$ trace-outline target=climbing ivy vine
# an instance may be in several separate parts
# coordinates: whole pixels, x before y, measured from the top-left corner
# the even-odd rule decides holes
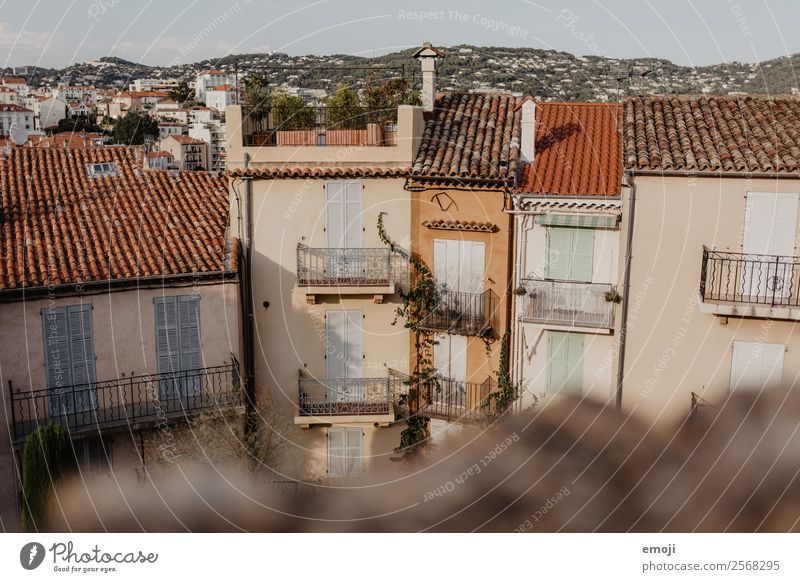
[[[400,445],[397,450],[407,457],[414,455],[423,447],[429,433],[429,419],[419,414],[426,400],[430,397],[432,391],[440,389],[433,360],[433,348],[436,343],[433,334],[423,329],[422,324],[426,315],[431,313],[438,307],[439,295],[432,272],[420,257],[403,249],[393,241],[386,231],[384,221],[385,211],[378,215],[377,227],[380,240],[389,247],[390,251],[399,255],[407,261],[409,266],[408,288],[399,290],[401,304],[397,307],[392,325],[396,325],[400,320],[404,320],[404,327],[410,330],[414,343],[415,359],[412,372],[407,380],[408,392],[401,403],[408,406],[409,414],[406,421],[407,427],[402,431]]]
[[[67,430],[57,425],[47,425],[38,428],[28,435],[24,443],[22,465],[22,495],[23,499],[22,516],[23,527],[28,531],[39,531],[42,527],[48,500],[58,479],[75,467],[75,457]]]

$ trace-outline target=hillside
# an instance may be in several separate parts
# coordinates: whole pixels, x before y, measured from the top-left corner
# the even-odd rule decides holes
[[[575,55],[558,51],[524,48],[480,47],[461,45],[445,49],[448,57],[441,63],[439,84],[441,89],[517,91],[533,95],[541,99],[605,100],[614,98],[617,92],[632,94],[643,92],[666,93],[725,93],[735,91],[787,93],[800,84],[795,73],[800,65],[800,54],[754,64],[732,62],[697,68],[680,66],[663,59],[617,59]],[[69,83],[121,88],[136,78],[192,78],[198,71],[214,67],[246,75],[253,71],[262,72],[276,85],[297,86],[330,90],[340,83],[361,86],[370,74],[376,77],[405,75],[418,82],[418,65],[410,57],[413,49],[372,58],[357,57],[348,55],[294,56],[279,53],[235,55],[183,65],[157,67],[144,65],[113,57],[107,57],[57,70],[38,69],[29,80],[35,85]]]

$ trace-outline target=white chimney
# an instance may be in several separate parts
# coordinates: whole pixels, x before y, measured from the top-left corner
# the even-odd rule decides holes
[[[436,91],[436,80],[438,59],[444,58],[444,52],[432,46],[433,45],[427,40],[412,56],[420,61],[422,74],[422,87],[421,96],[423,107],[423,111],[432,111],[434,106]]]
[[[534,158],[535,148],[535,135],[536,131],[535,116],[535,102],[530,97],[523,102],[521,107],[520,154],[522,161],[527,162],[532,162]]]

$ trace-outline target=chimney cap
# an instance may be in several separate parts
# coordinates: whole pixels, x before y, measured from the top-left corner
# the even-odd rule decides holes
[[[412,58],[418,59],[421,58],[445,58],[445,53],[441,50],[433,46],[430,41],[425,41],[420,48],[415,51],[412,55]]]

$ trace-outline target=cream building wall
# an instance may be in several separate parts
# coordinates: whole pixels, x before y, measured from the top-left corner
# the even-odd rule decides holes
[[[203,363],[206,367],[230,363],[232,353],[240,360],[240,313],[237,283],[195,283],[183,287],[153,288],[144,287],[116,292],[85,293],[81,296],[31,299],[0,304],[0,343],[3,347],[0,363],[0,378],[2,385],[3,417],[8,425],[0,433],[0,519],[4,523],[17,523],[17,477],[12,449],[10,386],[16,391],[46,389],[46,375],[42,318],[42,310],[55,307],[90,303],[93,307],[92,318],[97,380],[101,381],[138,375],[157,373],[154,312],[154,297],[196,294],[200,296],[200,323]],[[115,471],[135,470],[141,463],[138,453],[138,438],[134,433],[122,431],[114,439],[112,458]]]
[[[753,176],[737,178],[637,175],[635,220],[623,402],[624,409],[641,413],[654,422],[673,422],[686,416],[690,411],[691,393],[696,393],[711,405],[720,406],[729,394],[733,341],[783,344],[785,348],[782,382],[787,386],[795,385],[800,373],[800,336],[797,332],[797,322],[754,318],[720,318],[711,313],[699,298],[703,245],[712,249],[742,252],[746,198],[747,192],[800,192],[800,179],[772,179]],[[630,209],[630,188],[623,188],[626,208]],[[624,248],[620,254],[620,271],[624,261]]]

